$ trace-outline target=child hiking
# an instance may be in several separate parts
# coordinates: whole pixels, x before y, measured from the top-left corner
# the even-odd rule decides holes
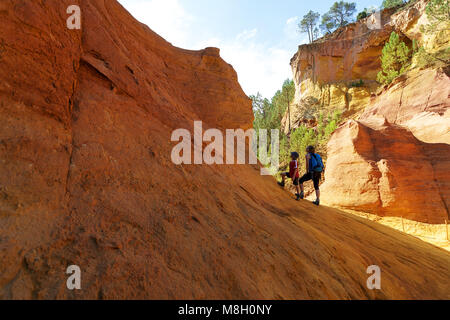
[[[303,184],[308,181],[313,181],[316,194],[316,199],[313,203],[318,206],[320,205],[320,190],[319,185],[322,173],[324,171],[324,167],[322,159],[320,155],[315,152],[315,147],[309,146],[306,150],[307,153],[306,158],[306,169],[307,173],[300,179],[300,190],[301,188],[300,198],[304,200],[304,188]]]
[[[279,185],[284,188],[285,184],[286,178],[291,178],[295,187],[297,191],[296,195],[296,199],[298,202],[301,198],[300,190],[299,185],[299,177],[300,179],[298,160],[300,156],[297,152],[292,152],[291,155],[290,170],[289,172],[285,172],[281,174],[282,178],[282,182],[278,182]]]

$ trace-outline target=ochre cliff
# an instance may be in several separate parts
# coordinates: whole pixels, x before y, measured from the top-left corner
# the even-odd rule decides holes
[[[379,94],[374,97],[361,116],[360,121],[366,121],[375,118],[384,118],[389,123],[399,125],[408,129],[414,134],[416,138],[424,142],[431,143],[443,143],[450,144],[450,66],[445,68],[418,70],[414,70],[397,79],[387,88]]]
[[[442,38],[420,32],[421,26],[429,22],[425,13],[427,0],[420,0],[399,11],[395,9],[385,9],[357,22],[348,25],[312,43],[299,46],[298,51],[291,60],[291,64],[296,91],[296,95],[291,108],[291,127],[296,128],[306,119],[317,117],[319,112],[330,113],[336,110],[340,111],[344,117],[356,119],[364,110],[371,100],[371,95],[377,91],[378,85],[376,81],[377,75],[381,68],[381,53],[384,46],[393,31],[399,33],[407,44],[411,45],[412,39],[416,39],[418,44],[427,48],[433,48],[442,47],[446,42]],[[288,128],[288,114],[283,119],[282,126],[287,134]]]
[[[450,259],[447,252],[382,226],[327,208],[317,208],[306,202],[295,202],[268,177],[261,177],[259,166],[177,166],[171,162],[171,132],[179,127],[192,130],[193,120],[203,120],[204,128],[249,128],[252,120],[251,103],[238,85],[236,72],[219,57],[219,50],[186,51],[174,47],[131,17],[115,0],[72,0],[24,1],[7,0],[0,3],[0,183],[0,299],[197,299],[327,299],[450,298],[448,288]],[[371,265],[379,265],[383,272],[383,291],[366,289],[367,267]],[[74,4],[80,4],[83,22],[81,30],[68,30],[66,8]],[[74,264],[81,268],[82,290],[68,291],[66,268]]]
[[[429,22],[425,10],[428,1],[420,0],[396,12],[385,10],[366,19],[343,28],[309,45],[300,46],[298,52],[291,61],[296,85],[296,100],[291,108],[294,129],[296,124],[304,122],[305,111],[321,111],[327,113],[337,110],[344,112],[344,118],[354,119],[343,124],[332,137],[328,145],[325,182],[322,188],[324,202],[333,206],[373,213],[378,215],[403,217],[422,222],[442,224],[449,219],[450,191],[449,179],[450,165],[450,83],[448,66],[426,69],[414,68],[383,89],[375,82],[376,74],[380,71],[381,51],[391,32],[396,30],[409,45],[414,40],[430,52],[449,46],[450,37],[439,31],[440,37],[422,32],[421,27]],[[370,31],[371,21],[375,16],[379,27]],[[349,88],[348,83],[359,84],[358,86]],[[312,107],[307,101],[315,101],[316,105]]]
[[[338,110],[348,117],[358,114],[370,100],[371,93],[377,89],[376,77],[381,65],[379,57],[385,43],[393,29],[390,22],[392,10],[385,10],[380,13],[373,15],[374,21],[370,18],[348,25],[312,43],[299,46],[298,51],[291,60],[291,64],[296,91],[295,98],[291,108],[291,127],[296,128],[304,118],[316,117],[319,111],[327,113]],[[283,127],[288,131],[287,114],[283,120]]]
[[[372,213],[382,216],[395,216],[432,224],[444,224],[448,217],[448,208],[450,204],[450,189],[448,183],[450,179],[450,146],[446,144],[428,144],[420,141],[407,129],[385,122],[378,122],[371,119],[372,122],[363,122],[349,121],[337,130],[328,145],[328,156],[326,181],[322,188],[324,201],[331,205]]]
[[[341,126],[333,136],[328,144],[328,159],[324,188],[324,201],[331,205],[369,212],[384,216],[397,216],[428,223],[443,224],[449,218],[450,196],[450,98],[450,80],[447,69],[415,70],[399,78],[381,93],[374,98],[358,122],[350,121]]]

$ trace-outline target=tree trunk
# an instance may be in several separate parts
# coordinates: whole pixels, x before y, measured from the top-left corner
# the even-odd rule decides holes
[[[289,94],[286,90],[287,111],[288,109],[288,131],[290,135],[291,129],[291,122],[290,107]]]

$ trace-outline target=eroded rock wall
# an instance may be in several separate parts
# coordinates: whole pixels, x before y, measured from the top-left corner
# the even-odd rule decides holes
[[[320,112],[331,113],[337,110],[341,112],[345,118],[357,119],[371,101],[371,97],[377,90],[379,85],[376,81],[377,75],[381,68],[381,53],[384,46],[393,31],[397,32],[407,44],[411,45],[413,39],[417,41],[418,45],[426,47],[430,51],[448,45],[448,34],[442,34],[438,36],[421,32],[421,27],[429,22],[425,10],[428,0],[420,0],[396,13],[396,9],[387,9],[376,13],[367,18],[348,25],[312,43],[299,46],[298,51],[291,60],[291,64],[296,90],[295,98],[291,108],[291,127],[296,128],[306,118],[314,117]],[[287,134],[287,113],[283,120],[282,125]]]
[[[433,224],[444,224],[448,217],[448,208],[450,204],[450,156],[450,146],[446,144],[428,144],[418,140],[408,129],[377,119],[364,122],[349,121],[339,128],[333,136],[328,145],[328,156],[326,176],[326,181],[322,188],[325,202],[331,205],[372,213],[382,216],[395,216],[417,221]]]
[[[328,145],[328,156],[326,181],[323,187],[325,201],[332,205],[373,213],[383,216],[397,216],[428,223],[443,224],[449,218],[450,196],[450,147],[450,80],[447,67],[439,69],[413,70],[398,79],[373,99],[358,122],[352,121],[345,123],[332,137]]]
[[[425,10],[428,1],[421,0],[396,12],[387,9],[379,14],[378,29],[369,30],[372,17],[350,25],[312,44],[301,46],[291,62],[297,89],[296,101],[290,118],[301,123],[305,108],[312,108],[307,102],[316,99],[315,107],[324,112],[342,111],[345,118],[353,118],[336,131],[328,144],[326,177],[322,188],[324,201],[330,205],[368,212],[384,216],[401,216],[417,221],[443,224],[448,217],[450,185],[447,172],[450,167],[450,152],[448,148],[450,141],[450,83],[448,67],[424,69],[415,68],[398,78],[389,86],[382,88],[374,81],[380,69],[381,52],[392,31],[397,31],[406,42],[414,40],[429,51],[441,50],[444,43],[448,47],[449,37],[441,32],[438,36],[420,31],[423,25],[429,23]],[[360,86],[349,88],[347,83],[361,79]]]
[[[436,69],[413,70],[398,79],[378,95],[373,98],[360,118],[361,121],[365,121],[375,118],[382,118],[392,124],[397,124],[410,130],[418,140],[428,143],[443,143],[450,144],[450,67]]]

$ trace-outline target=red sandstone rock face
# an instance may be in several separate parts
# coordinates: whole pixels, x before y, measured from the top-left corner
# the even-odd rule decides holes
[[[360,118],[360,122],[348,122],[337,131],[329,143],[326,182],[324,186],[325,201],[336,206],[366,211],[383,216],[402,216],[413,220],[431,223],[442,224],[449,218],[450,196],[450,151],[449,147],[450,141],[450,81],[447,70],[416,70],[398,79],[384,91],[373,99],[371,104]]]
[[[428,23],[425,12],[427,0],[421,0],[409,5],[396,13],[397,9],[387,9],[341,28],[311,44],[306,44],[299,46],[298,51],[291,60],[291,64],[296,90],[295,100],[290,109],[291,113],[292,126],[296,128],[302,120],[315,110],[330,114],[337,110],[341,111],[345,118],[357,119],[369,103],[371,95],[377,91],[378,85],[376,81],[377,75],[381,69],[381,59],[382,49],[393,31],[397,31],[407,44],[411,44],[414,38],[419,45],[429,47],[439,42],[446,43],[442,40],[437,41],[436,37],[424,37],[420,30],[422,25]],[[282,122],[282,127],[287,134],[287,113]]]
[[[346,26],[314,43],[310,44],[301,45],[291,61],[295,81],[298,86],[303,81],[307,79],[322,84],[327,84],[336,83],[344,81],[365,80],[375,80],[381,66],[379,57],[385,43],[394,29],[390,22],[390,18],[392,14],[392,10],[383,10],[380,16],[381,20],[376,23],[380,24],[381,28],[369,28],[365,20]]]
[[[421,141],[429,143],[443,143],[450,144],[450,68],[443,69],[416,70],[403,77],[398,79],[383,92],[374,99],[364,113],[360,118],[363,121],[378,117],[384,118],[390,123],[397,124],[407,128]]]
[[[194,120],[204,120],[204,127],[249,128],[252,120],[251,104],[238,85],[236,72],[219,57],[217,48],[194,52],[175,48],[130,16],[115,0],[49,0],[44,2],[8,0],[0,4],[0,299],[79,299],[251,298],[255,299],[350,298],[449,298],[449,256],[445,252],[382,226],[360,220],[332,209],[317,208],[305,202],[297,203],[276,187],[273,179],[260,176],[258,166],[176,166],[170,161],[172,129],[192,127]],[[382,291],[366,290],[366,268],[372,264],[379,265],[385,272]],[[81,5],[83,23],[81,31],[66,29],[66,7],[77,3]],[[82,273],[82,291],[69,291],[66,287],[66,268],[73,264],[80,266]]]
[[[448,185],[450,178],[450,146],[446,144],[430,144],[424,143],[415,138],[409,131],[401,127],[383,122],[361,122],[349,121],[338,129],[329,143],[326,182],[323,187],[324,199],[327,203],[337,206],[368,212],[383,216],[396,216],[423,222],[441,224],[448,218],[448,208],[450,204],[450,189]]]
[[[381,215],[401,216],[424,222],[443,223],[448,216],[450,186],[446,172],[450,170],[450,154],[447,147],[450,143],[450,82],[448,68],[437,70],[415,70],[399,78],[381,93],[376,96],[374,88],[345,88],[349,81],[364,80],[364,87],[373,82],[380,69],[381,51],[391,32],[395,31],[417,40],[423,45],[434,43],[420,32],[420,26],[427,22],[425,11],[427,1],[421,0],[396,13],[391,10],[384,10],[381,14],[381,29],[369,30],[366,20],[351,24],[312,44],[300,46],[298,52],[291,61],[296,85],[296,99],[300,107],[292,106],[294,123],[299,123],[296,109],[301,109],[307,98],[315,98],[324,112],[339,110],[344,111],[344,116],[357,119],[361,122],[348,122],[334,135],[329,144],[326,182],[323,187],[323,198],[330,205],[366,211]]]

